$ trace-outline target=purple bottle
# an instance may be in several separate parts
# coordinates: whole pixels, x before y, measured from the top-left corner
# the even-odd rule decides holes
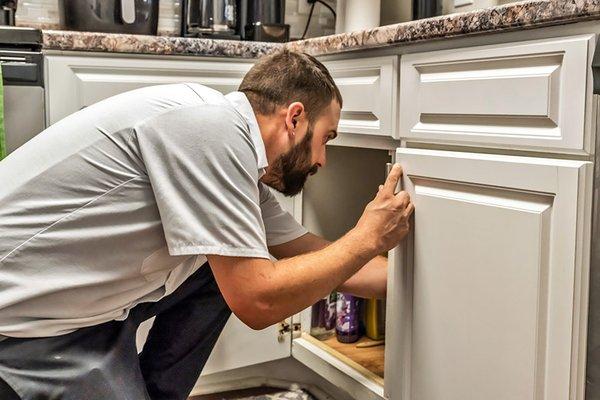
[[[336,322],[335,318],[336,306],[336,298],[335,291],[313,305],[312,308],[311,327],[310,334],[320,340],[325,340],[333,335],[335,331],[335,326]]]
[[[337,297],[336,312],[336,334],[338,342],[347,343],[357,342],[360,337],[359,304],[359,298],[346,294],[338,293]]]

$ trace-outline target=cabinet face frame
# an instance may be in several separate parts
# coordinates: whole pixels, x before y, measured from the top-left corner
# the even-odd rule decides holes
[[[592,82],[590,66],[596,39],[594,34],[568,37],[402,55],[400,71],[400,135],[410,141],[551,152],[579,154],[591,153],[589,124],[586,117],[591,99]]]
[[[545,328],[541,334],[542,342],[535,347],[536,363],[541,368],[532,380],[535,390],[530,399],[583,399],[583,385],[586,333],[589,254],[590,225],[592,166],[590,162],[451,152],[402,148],[397,150],[396,159],[404,168],[403,186],[417,200],[415,189],[420,185],[427,190],[428,181],[446,183],[456,187],[468,185],[476,192],[478,188],[489,188],[497,193],[518,193],[536,197],[535,204],[541,196],[550,199],[546,219],[552,228],[548,231],[547,274],[547,286],[541,298],[547,308],[545,316],[539,312],[537,321],[541,321]],[[421,400],[414,386],[422,371],[413,369],[413,363],[423,355],[414,353],[415,298],[423,308],[423,287],[415,287],[414,234],[403,245],[394,250],[391,256],[388,283],[388,327],[390,331],[386,337],[386,397],[395,400]],[[419,228],[419,204],[415,203],[415,230]],[[502,196],[495,200],[502,207]],[[465,378],[464,386],[468,388],[470,384]],[[447,399],[455,399],[450,392]],[[476,392],[472,398],[480,398]]]

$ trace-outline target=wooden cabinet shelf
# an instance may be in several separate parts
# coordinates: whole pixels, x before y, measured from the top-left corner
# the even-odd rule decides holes
[[[361,337],[356,343],[342,343],[337,340],[335,336],[332,337],[320,342],[329,347],[334,351],[337,352],[370,371],[382,379],[384,378],[384,345],[380,345],[371,347],[357,347],[358,344],[373,342],[372,340],[365,336]]]

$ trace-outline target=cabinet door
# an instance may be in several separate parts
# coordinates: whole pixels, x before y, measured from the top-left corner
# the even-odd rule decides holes
[[[397,149],[396,159],[404,168],[403,186],[412,196],[416,209],[412,236],[393,254],[388,285],[388,328],[386,340],[386,392],[391,400],[471,400],[581,399],[583,386],[587,301],[586,297],[590,226],[592,167],[589,162],[409,149]]]
[[[47,90],[47,116],[49,125],[54,123],[72,113],[106,98],[127,91],[146,86],[182,82],[195,82],[211,87],[224,93],[236,91],[245,73],[252,67],[252,62],[236,61],[196,59],[192,61],[171,59],[158,59],[119,57],[81,56],[68,56],[50,55],[45,58]]]

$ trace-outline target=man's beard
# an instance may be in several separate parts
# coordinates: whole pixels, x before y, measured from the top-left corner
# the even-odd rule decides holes
[[[287,196],[293,196],[301,192],[309,175],[314,175],[318,169],[318,165],[311,163],[312,154],[311,153],[311,143],[313,135],[313,131],[309,128],[306,135],[301,142],[295,145],[286,153],[278,157],[273,163],[267,174],[261,180],[262,182]]]

